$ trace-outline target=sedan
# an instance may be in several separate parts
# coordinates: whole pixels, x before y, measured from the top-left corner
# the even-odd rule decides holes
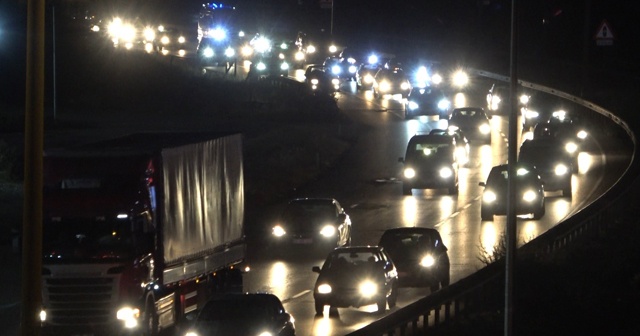
[[[408,77],[401,68],[396,68],[388,69],[386,68],[382,68],[376,73],[372,87],[374,97],[381,98],[386,95],[394,95],[399,94],[405,99],[411,91],[411,85]]]
[[[459,128],[473,141],[481,141],[482,143],[489,144],[491,143],[491,127],[489,119],[483,108],[477,107],[465,107],[461,108],[455,108],[452,112],[449,118],[449,127],[454,126]]]
[[[273,294],[263,293],[236,293],[216,296],[207,302],[197,315],[193,324],[185,336],[245,335],[294,336],[296,332],[293,317],[285,309],[279,298]],[[188,320],[192,315],[187,315]]]
[[[422,287],[429,286],[432,292],[449,285],[450,279],[450,264],[447,247],[445,246],[439,233],[436,229],[415,227],[402,227],[385,230],[378,244],[390,255],[398,270],[399,285],[405,287]]]
[[[428,88],[416,89],[412,89],[405,104],[405,119],[410,119],[417,116],[428,115],[439,116],[440,119],[447,119],[449,110],[451,103],[450,101],[445,95],[444,91],[438,88],[432,87],[426,87]]]
[[[295,246],[320,248],[324,250],[351,244],[351,222],[350,218],[338,201],[332,198],[297,198],[290,201],[281,214],[277,223],[272,227],[272,242],[275,247]]]
[[[325,305],[330,305],[330,312],[339,307],[359,307],[376,303],[379,313],[385,312],[387,302],[390,308],[395,307],[398,293],[398,276],[396,268],[392,260],[382,247],[374,246],[359,246],[357,247],[344,247],[334,249],[327,257],[322,267],[313,266],[311,271],[319,273],[313,292],[315,303],[315,310],[317,315],[322,315]]]
[[[338,77],[330,74],[328,70],[322,65],[310,65],[305,72],[305,82],[314,94],[317,93],[321,93],[332,94],[340,90],[340,81]]]
[[[545,199],[543,183],[536,168],[530,164],[518,163],[515,168],[516,172],[516,215],[528,215],[532,214],[533,219],[539,219],[543,217],[545,213]],[[493,220],[493,215],[506,215],[507,211],[508,166],[506,163],[492,168],[486,181],[478,184],[485,188],[482,196],[481,207],[481,220],[486,221]]]

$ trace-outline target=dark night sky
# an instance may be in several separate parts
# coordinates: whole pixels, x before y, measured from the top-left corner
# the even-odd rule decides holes
[[[334,34],[341,36],[349,35],[354,42],[375,43],[392,35],[400,38],[433,40],[450,38],[462,43],[480,41],[508,45],[509,34],[510,0],[491,0],[488,5],[478,5],[486,2],[478,0],[406,0],[395,2],[376,0],[335,0],[334,11]],[[554,57],[566,58],[579,56],[585,36],[585,1],[565,0],[521,0],[521,47],[529,52],[544,49]],[[25,72],[24,62],[25,56],[26,5],[16,0],[0,0],[0,103],[21,103]],[[330,29],[331,10],[319,8],[318,0],[235,0],[238,9],[249,14],[252,20],[273,29],[286,31]],[[616,37],[615,52],[619,58],[627,59],[630,64],[640,48],[640,24],[636,21],[640,11],[640,6],[637,1],[617,0],[591,0],[591,13],[588,27],[589,35],[595,34],[598,25],[604,18],[608,21]],[[127,8],[151,8],[162,13],[182,13],[182,20],[197,12],[200,1],[170,0],[148,0],[139,2],[145,6],[133,6],[134,1],[125,1]],[[98,1],[113,10],[117,1]]]

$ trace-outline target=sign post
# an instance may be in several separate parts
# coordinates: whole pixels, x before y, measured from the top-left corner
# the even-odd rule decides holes
[[[333,0],[319,0],[320,4],[320,7],[324,9],[331,9],[331,14],[330,29],[330,33],[332,36],[333,32],[333,24],[334,18],[333,20],[334,15]]]

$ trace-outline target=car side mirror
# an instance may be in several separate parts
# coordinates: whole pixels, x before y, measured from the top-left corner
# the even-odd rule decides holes
[[[320,267],[318,266],[313,266],[312,268],[312,272],[319,273],[320,273]]]
[[[486,187],[486,183],[484,182],[479,182],[479,186],[484,187]]]
[[[403,157],[399,157],[398,160],[398,162],[402,163],[406,162],[405,161]]]

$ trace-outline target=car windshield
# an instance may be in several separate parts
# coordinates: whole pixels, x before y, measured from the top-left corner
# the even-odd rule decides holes
[[[407,157],[414,160],[425,161],[450,161],[453,159],[454,151],[451,144],[445,143],[447,144],[422,143],[421,142],[410,144],[407,153]]]
[[[508,169],[493,169],[490,174],[487,181],[487,185],[499,188],[506,188],[508,181]],[[519,167],[517,170],[517,174],[518,186],[523,185],[530,185],[535,184],[538,180],[537,174],[533,171],[527,168]]]
[[[291,225],[302,226],[315,222],[324,222],[334,220],[336,217],[336,209],[333,204],[326,202],[293,202],[288,205],[282,216],[283,220]]]
[[[373,251],[350,251],[348,252],[344,252],[334,253],[329,257],[325,263],[324,268],[327,269],[342,269],[350,267],[355,267],[363,265],[371,265],[380,260],[379,256]]]
[[[527,147],[523,147],[521,150],[519,160],[523,162],[527,162],[532,164],[556,161],[560,158],[561,159],[566,157],[565,153],[566,153],[565,149],[559,145],[557,146],[549,146]]]
[[[396,256],[400,254],[422,251],[434,248],[440,244],[439,237],[433,232],[396,232],[392,234],[385,234],[381,239],[380,245],[384,247],[387,250],[389,254]]]
[[[462,119],[467,118],[480,118],[483,116],[481,111],[473,110],[455,110],[452,114],[452,119],[454,118],[458,118]]]
[[[239,294],[240,298],[234,299],[230,299],[216,300],[211,302],[204,307],[198,318],[199,321],[217,321],[240,320],[265,320],[274,317],[278,312],[283,310],[282,306],[268,297],[250,297],[252,296],[243,297]]]

